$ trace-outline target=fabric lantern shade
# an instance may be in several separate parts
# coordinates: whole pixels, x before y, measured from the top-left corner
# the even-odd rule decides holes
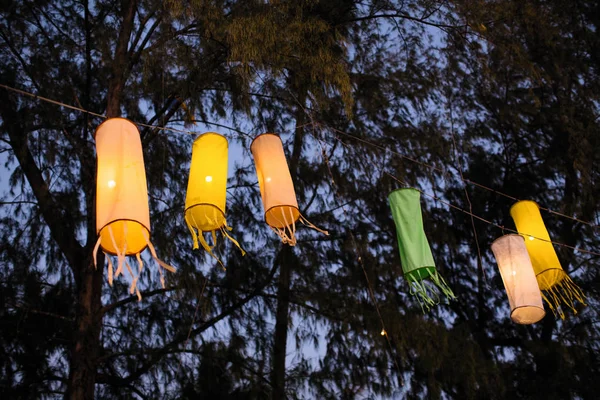
[[[213,254],[212,249],[204,239],[203,232],[211,232],[213,236],[213,247],[216,241],[216,231],[220,231],[239,247],[238,242],[229,235],[227,231],[232,229],[227,226],[225,215],[228,168],[228,142],[226,138],[218,133],[208,132],[197,137],[192,146],[192,156],[185,203],[185,220],[192,235],[194,245],[193,249],[198,249],[198,240],[206,250],[222,264],[218,258]]]
[[[545,226],[537,203],[527,200],[515,203],[511,208],[510,213],[515,223],[518,232],[524,237],[526,246],[542,295],[554,313],[564,319],[564,314],[561,305],[570,307],[576,313],[574,302],[576,299],[583,304],[585,296],[579,287],[571,280],[562,267]]]
[[[153,246],[150,241],[150,220],[146,179],[140,135],[136,125],[124,118],[113,118],[105,121],[97,129],[95,135],[97,158],[96,204],[96,227],[98,238],[94,251],[94,263],[96,263],[96,254],[100,246],[105,253],[108,261],[108,281],[112,285],[113,278],[113,266],[109,255],[117,255],[118,262],[114,277],[120,276],[124,263],[133,279],[129,292],[140,295],[137,289],[137,281],[144,265],[139,254],[148,246],[153,257],[157,261],[161,275],[161,282],[164,286],[161,268],[174,272],[174,268],[158,260]],[[138,275],[134,274],[125,256],[135,256],[138,262]]]
[[[397,237],[402,269],[411,289],[411,294],[416,296],[420,304],[428,309],[439,302],[439,290],[448,298],[455,299],[454,294],[442,277],[437,272],[430,247],[424,231],[420,201],[420,192],[412,188],[405,188],[393,191],[389,194],[388,198],[397,232]]]
[[[545,313],[543,306],[541,294],[524,240],[522,236],[514,234],[509,234],[496,239],[492,244],[491,248],[497,262],[509,301],[511,312],[510,316],[515,323],[524,324],[532,324],[538,322],[544,317]]]
[[[296,245],[295,225],[298,220],[305,225],[328,235],[326,231],[321,230],[306,220],[300,213],[292,180],[285,156],[282,142],[278,135],[266,133],[255,138],[251,145],[251,151],[254,157],[259,185],[265,213],[265,221],[284,242],[292,246]]]

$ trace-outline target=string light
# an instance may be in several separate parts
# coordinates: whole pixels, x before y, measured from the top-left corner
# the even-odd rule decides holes
[[[385,324],[376,298],[362,258],[360,252],[358,245],[352,230],[348,228],[349,235],[351,240],[366,281],[369,295],[373,303],[380,321],[382,328],[380,335],[385,337],[391,355],[395,365],[400,375],[400,368],[397,359],[394,355],[392,344],[385,328]],[[322,155],[327,167],[328,172],[331,178],[332,189],[334,190],[334,195],[337,201],[342,205],[341,208],[346,217],[349,217],[347,213],[345,205],[343,205],[341,201],[330,165],[329,160],[320,140],[316,138],[321,149]],[[399,377],[400,386],[403,386],[401,374]]]

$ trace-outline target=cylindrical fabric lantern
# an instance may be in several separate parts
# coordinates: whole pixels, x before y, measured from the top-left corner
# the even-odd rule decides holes
[[[113,276],[113,267],[110,255],[116,255],[118,260],[117,267],[114,277],[118,277],[123,271],[124,263],[132,278],[130,292],[140,296],[136,283],[144,265],[139,255],[147,246],[158,264],[162,282],[164,288],[161,267],[173,272],[174,268],[159,260],[150,241],[150,223],[146,177],[140,136],[136,125],[124,118],[113,118],[105,121],[97,129],[95,135],[97,158],[96,215],[96,227],[98,239],[94,249],[94,263],[96,263],[96,254],[99,247],[105,252],[108,263],[108,281],[112,286]],[[138,275],[134,274],[125,256],[135,256],[138,262]]]
[[[213,254],[212,249],[205,240],[202,232],[212,232],[213,246],[216,242],[216,230],[220,231],[235,244],[239,247],[238,242],[230,236],[228,232],[231,228],[227,225],[225,216],[228,169],[228,142],[226,138],[218,133],[210,132],[197,136],[192,147],[192,156],[185,203],[185,220],[192,235],[194,249],[198,248],[198,240],[204,248],[222,265],[219,259]]]
[[[255,138],[251,145],[251,151],[254,157],[259,185],[265,213],[265,221],[284,242],[292,246],[296,244],[295,232],[296,228],[295,223],[299,220],[305,225],[327,235],[327,232],[318,228],[306,220],[301,214],[299,210],[292,180],[285,156],[282,142],[279,136],[269,133],[265,133]]]
[[[412,188],[403,188],[391,192],[388,197],[397,233],[397,237],[402,269],[411,289],[410,293],[416,296],[420,304],[428,309],[439,302],[440,298],[438,291],[441,291],[447,298],[454,299],[454,294],[442,277],[437,272],[430,247],[424,231],[420,201],[420,192]]]
[[[524,324],[532,324],[537,322],[543,318],[545,314],[543,306],[541,294],[524,240],[522,236],[514,234],[508,234],[497,239],[491,244],[492,251],[496,259],[509,301],[511,312],[510,317],[515,323]]]
[[[563,270],[544,223],[537,203],[528,200],[516,202],[511,208],[510,212],[519,233],[524,236],[525,242],[542,295],[553,312],[564,319],[564,314],[561,305],[569,306],[576,314],[574,303],[575,299],[584,304],[585,295]]]

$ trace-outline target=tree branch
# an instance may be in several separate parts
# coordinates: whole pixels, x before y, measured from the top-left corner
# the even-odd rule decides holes
[[[166,355],[170,353],[179,351],[177,348],[178,345],[187,341],[189,337],[195,336],[207,330],[245,305],[260,294],[264,289],[272,280],[279,264],[275,261],[265,281],[246,297],[226,309],[219,314],[203,323],[202,325],[188,332],[181,332],[170,342],[161,348],[142,351],[142,353],[150,353],[150,358],[139,368],[128,376],[124,378],[102,374],[98,375],[98,383],[105,383],[120,386],[127,386],[149,371],[155,365]],[[120,354],[110,354],[99,358],[99,362]]]
[[[67,260],[77,280],[79,276],[78,266],[84,257],[82,246],[78,242],[75,236],[75,229],[72,225],[75,220],[69,211],[60,206],[53,198],[48,185],[45,181],[28,147],[27,136],[22,134],[22,120],[15,108],[14,103],[9,100],[4,105],[0,111],[3,121],[13,121],[6,126],[12,148],[21,168],[25,175],[39,206],[42,215],[50,230],[51,235]]]
[[[123,17],[115,52],[115,56],[112,65],[112,75],[109,81],[109,86],[107,96],[107,101],[106,114],[108,118],[120,116],[120,98],[122,94],[125,83],[127,79],[125,73],[127,69],[128,46],[132,31],[136,10],[136,0],[126,2],[123,10]]]
[[[107,313],[117,308],[130,303],[138,300],[137,295],[133,295],[102,307],[97,314],[97,318],[101,318]],[[155,295],[167,293],[178,289],[178,287],[168,287],[170,288],[158,289],[150,291],[141,292],[142,298],[146,299]]]
[[[392,14],[383,14],[369,15],[355,18],[340,22],[338,25],[340,25],[368,20],[382,18],[392,18],[394,19],[399,18],[408,20],[424,24],[429,26],[436,27],[442,29],[454,29],[458,30],[463,29],[469,25],[451,25],[432,22],[416,17],[407,14],[399,13],[394,13]]]

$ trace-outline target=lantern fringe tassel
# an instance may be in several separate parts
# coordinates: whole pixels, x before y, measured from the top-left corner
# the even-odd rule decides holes
[[[291,222],[289,222],[283,210],[281,210],[281,214],[283,218],[283,221],[279,220],[275,215],[273,215],[281,225],[285,225],[283,228],[275,227],[269,225],[273,231],[279,236],[284,244],[288,244],[291,246],[295,246],[297,242],[295,234],[296,232],[296,223],[293,216],[292,208],[289,206],[290,218]],[[299,221],[304,225],[328,236],[329,235],[328,231],[321,229],[317,227],[309,221],[299,212]]]
[[[113,272],[113,265],[110,254],[103,251],[108,263],[108,282],[112,287],[113,279],[123,273],[123,264],[126,267],[132,280],[129,290],[130,294],[135,294],[140,302],[142,297],[137,285],[140,276],[143,270],[144,265],[139,252],[135,254],[138,265],[138,271],[136,276],[126,257],[126,252],[127,248],[126,243],[121,253],[118,248],[110,224],[107,228],[114,248],[117,249],[117,269]],[[150,241],[146,232],[142,229],[142,233],[153,258],[158,265],[158,269],[160,276],[161,288],[165,288],[164,276],[162,270],[163,268],[168,271],[174,273],[176,269],[158,258],[154,247]],[[101,237],[100,234],[93,250],[93,256],[94,268],[97,269],[97,253],[101,244]],[[124,237],[127,233],[127,224],[124,224]]]
[[[421,269],[415,270],[419,278],[407,278],[410,288],[410,294],[416,297],[422,309],[423,313],[425,313],[424,306],[428,311],[431,307],[440,303],[440,291],[448,299],[457,299],[451,289],[434,267],[433,270],[428,276],[421,274]],[[432,282],[428,282],[429,279]]]
[[[194,229],[194,226],[198,226],[192,214],[192,219],[193,225],[189,220],[187,213],[184,218],[193,239],[193,248],[194,250],[199,248],[199,241],[202,246],[219,264],[225,271],[226,269],[222,261],[214,254],[213,250],[216,245],[217,239],[216,232],[217,230],[210,231],[212,235],[212,242],[213,246],[210,246],[204,238],[204,232],[198,229]],[[232,227],[229,226],[225,220],[224,224],[217,229],[222,233],[222,234],[239,248],[243,257],[246,253],[241,247],[238,241],[227,232],[232,231]],[[216,220],[214,221],[207,215],[205,213],[205,217],[209,222],[211,224],[216,224]]]
[[[588,306],[585,302],[585,296],[579,286],[573,282],[571,278],[564,272],[563,278],[557,283],[550,287],[549,289],[541,290],[541,293],[543,298],[550,308],[555,316],[565,319],[564,306],[566,306],[572,310],[577,315],[577,311],[574,305],[575,299],[584,306]]]

